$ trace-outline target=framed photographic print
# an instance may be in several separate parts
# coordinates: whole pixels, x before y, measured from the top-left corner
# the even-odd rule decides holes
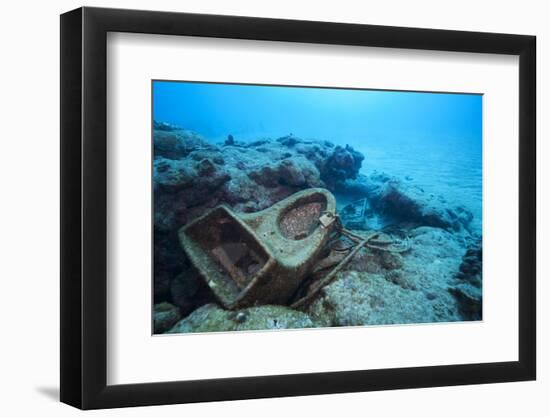
[[[535,37],[529,36],[228,16],[90,8],[82,8],[61,15],[61,401],[85,409],[531,380],[536,376],[535,257]]]

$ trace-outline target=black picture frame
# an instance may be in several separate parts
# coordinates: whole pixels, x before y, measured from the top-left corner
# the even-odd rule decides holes
[[[61,371],[61,401],[79,408],[88,409],[336,393],[534,380],[536,376],[536,121],[536,37],[530,36],[334,23],[162,12],[93,8],[84,7],[61,15]],[[300,374],[135,384],[110,386],[106,384],[107,366],[107,271],[106,267],[107,221],[107,182],[106,41],[108,32],[122,32],[328,44],[517,55],[519,59],[519,304],[519,361],[505,362]]]

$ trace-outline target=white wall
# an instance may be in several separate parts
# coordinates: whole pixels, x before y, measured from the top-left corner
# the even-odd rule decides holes
[[[59,269],[58,204],[59,56],[59,13],[81,6],[81,2],[65,0],[54,3],[32,1],[6,2],[2,6],[1,33],[1,82],[0,95],[2,138],[0,176],[3,199],[0,208],[1,276],[0,309],[2,340],[0,351],[0,409],[4,415],[49,414],[62,416],[76,414],[75,410],[57,402],[58,384],[58,275]],[[550,296],[550,287],[546,281],[550,268],[543,258],[550,248],[550,220],[540,214],[550,210],[549,191],[543,192],[543,185],[550,175],[550,168],[541,165],[550,158],[550,147],[541,140],[548,132],[548,124],[542,118],[550,86],[543,73],[548,73],[550,30],[542,1],[476,1],[464,0],[447,4],[441,1],[311,1],[197,0],[179,1],[159,0],[89,1],[85,4],[92,6],[116,7],[336,21],[391,25],[533,34],[538,35],[539,239],[539,380],[535,382],[293,398],[103,411],[98,415],[220,415],[294,415],[298,413],[321,415],[440,415],[453,416],[476,415],[547,415],[550,408],[545,393],[550,391],[550,366],[545,353],[549,351],[550,331],[546,321],[550,316],[550,308],[541,301]]]

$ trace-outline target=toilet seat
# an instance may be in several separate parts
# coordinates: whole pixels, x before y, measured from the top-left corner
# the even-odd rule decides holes
[[[334,196],[326,189],[314,188],[298,192],[264,210],[253,213],[236,213],[225,205],[218,206],[180,229],[178,233],[180,242],[189,259],[223,306],[232,309],[264,304],[286,304],[290,298],[314,266],[335,225],[330,219],[335,217],[336,203]]]

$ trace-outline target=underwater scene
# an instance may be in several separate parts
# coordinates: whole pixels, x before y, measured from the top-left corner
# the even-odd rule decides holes
[[[442,93],[173,81],[152,81],[153,201],[153,333],[185,333],[475,321],[482,319],[482,98],[480,94]]]

